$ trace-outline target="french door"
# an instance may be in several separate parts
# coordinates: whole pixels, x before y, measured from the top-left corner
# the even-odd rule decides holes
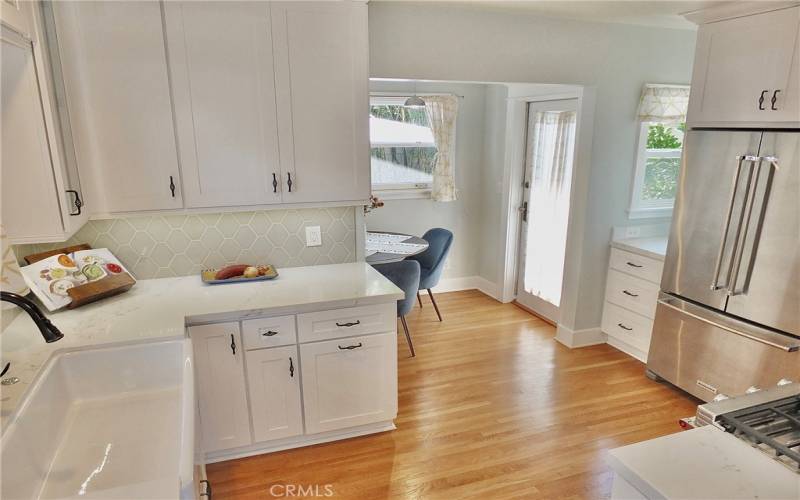
[[[577,115],[577,99],[530,102],[528,109],[526,147],[522,203],[520,207],[522,218],[517,281],[517,302],[552,322],[557,323],[562,287],[574,157]]]

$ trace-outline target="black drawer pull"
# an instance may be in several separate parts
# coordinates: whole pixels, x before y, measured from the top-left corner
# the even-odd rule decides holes
[[[360,320],[358,320],[354,322],[342,323],[341,324],[337,322],[335,323],[337,327],[350,327],[355,326],[360,324]]]
[[[74,198],[73,204],[77,211],[75,212],[70,211],[69,216],[77,216],[81,215],[83,203],[77,190],[66,190],[66,193],[73,194]]]
[[[637,268],[641,268],[644,266],[636,264],[629,261],[625,263],[631,267]]]
[[[637,297],[640,295],[627,291],[629,290],[624,290],[621,292],[629,296],[633,297]]]
[[[292,357],[289,357],[289,361],[290,361],[289,365],[289,369],[290,377],[294,378],[294,373],[295,369],[294,368],[293,361]]]
[[[261,334],[263,335],[261,336],[270,337],[278,334],[280,332],[269,330]]]
[[[230,335],[231,339],[231,343],[230,345],[232,352],[232,353],[235,357],[236,351],[236,345],[235,341],[234,336],[233,334]]]
[[[173,179],[173,176],[169,176],[169,188],[171,192],[171,196],[174,198],[175,198],[175,194],[176,186]]]
[[[278,183],[275,173],[272,173],[272,179],[273,193],[277,193],[277,189]]]
[[[362,347],[363,344],[359,342],[359,343],[354,345],[344,346],[339,345],[338,348],[338,349],[343,350],[351,350],[356,349]]]
[[[616,325],[624,330],[628,331],[632,331],[634,329],[629,327],[628,327],[621,323],[619,323]]]

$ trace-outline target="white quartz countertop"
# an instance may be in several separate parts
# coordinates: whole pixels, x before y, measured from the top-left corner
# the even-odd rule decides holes
[[[773,499],[797,500],[800,496],[800,476],[743,441],[713,426],[706,426],[611,450],[608,456],[608,462],[615,471],[649,499]]]
[[[668,239],[667,235],[662,237],[631,238],[623,239],[618,239],[612,240],[612,247],[660,260],[664,260],[666,254]]]
[[[62,332],[65,338],[47,345],[28,314],[20,314],[0,335],[0,363],[12,362],[6,377],[15,376],[21,380],[16,385],[2,387],[0,394],[0,423],[4,424],[17,407],[24,393],[54,352],[108,344],[183,337],[186,324],[229,320],[280,312],[301,312],[322,307],[339,308],[398,300],[404,296],[402,291],[365,262],[279,269],[279,277],[274,280],[216,285],[204,285],[198,276],[145,280],[139,281],[129,292],[72,310],[63,310],[47,315]]]

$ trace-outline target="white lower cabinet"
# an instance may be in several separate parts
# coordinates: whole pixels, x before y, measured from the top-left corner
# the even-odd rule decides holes
[[[384,311],[397,307],[393,301],[382,304],[280,315],[210,325],[190,326],[188,332],[193,342],[198,386],[197,390],[203,451],[210,460],[221,460],[311,444],[391,429],[397,413],[397,360],[396,321],[384,322]],[[316,336],[307,336],[313,329],[311,319],[318,319],[320,325],[338,321],[342,326],[335,329],[319,328]]]
[[[209,452],[247,445],[251,443],[250,423],[243,362],[244,356],[240,335],[238,322],[189,327],[189,332],[193,345],[198,385],[198,399],[202,440],[204,452]]]
[[[248,351],[246,355],[247,373],[254,439],[256,442],[295,436],[303,434],[299,363],[296,345]]]
[[[393,419],[397,411],[397,380],[396,335],[392,333],[304,344],[300,346],[302,365],[306,428],[309,433],[316,433]]]

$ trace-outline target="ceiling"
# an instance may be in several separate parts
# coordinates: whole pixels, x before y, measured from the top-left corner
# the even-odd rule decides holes
[[[555,0],[475,0],[471,1],[457,0],[440,0],[436,3],[448,3],[456,5],[500,11],[535,14],[547,17],[564,18],[586,21],[618,23],[680,29],[696,29],[695,25],[683,18],[680,14],[705,8],[727,0]]]

